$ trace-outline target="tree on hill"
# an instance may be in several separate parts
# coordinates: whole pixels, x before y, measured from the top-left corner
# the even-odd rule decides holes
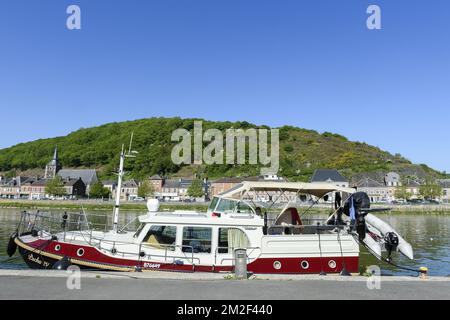
[[[130,132],[134,132],[134,141],[133,148],[139,152],[136,158],[125,163],[125,171],[133,178],[140,179],[156,174],[172,176],[190,165],[175,165],[171,158],[171,153],[176,143],[172,141],[172,133],[178,129],[185,129],[193,133],[195,122],[203,119],[159,118],[151,118],[132,121],[111,123],[96,127],[80,129],[63,137],[39,140],[14,146],[10,148],[0,150],[0,172],[10,175],[15,171],[19,173],[29,169],[38,168],[42,170],[51,159],[55,143],[60,147],[60,159],[64,167],[91,167],[102,168],[99,174],[102,179],[113,178],[117,168],[121,146],[130,140]],[[335,168],[341,170],[349,178],[355,174],[380,171],[386,172],[411,170],[424,177],[435,178],[445,178],[444,174],[423,166],[415,165],[400,156],[397,157],[376,147],[363,143],[350,141],[343,137],[332,133],[321,134],[316,131],[289,126],[280,127],[280,157],[279,162],[283,170],[281,174],[286,178],[298,181],[308,181],[313,171],[320,168]],[[246,165],[217,164],[205,166],[204,175],[212,179],[230,176],[249,176],[258,175],[261,167],[268,167],[264,165],[248,165],[248,157]],[[203,121],[203,131],[218,129],[225,135],[227,129],[271,129],[266,126],[260,126],[245,122],[225,122]],[[250,147],[247,141],[246,150]]]
[[[90,187],[89,193],[89,197],[95,199],[105,198],[109,198],[110,196],[110,190],[104,187],[104,185],[99,181],[98,181]]]
[[[138,197],[146,198],[154,196],[154,192],[155,192],[153,185],[148,181],[145,181],[141,183],[138,188]]]
[[[58,176],[51,180],[50,180],[46,183],[45,190],[46,194],[53,196],[58,197],[66,195],[66,191],[64,187],[64,184],[61,178],[61,177]]]
[[[187,194],[189,197],[198,198],[203,197],[205,193],[204,194],[203,183],[201,180],[194,180],[187,190]]]

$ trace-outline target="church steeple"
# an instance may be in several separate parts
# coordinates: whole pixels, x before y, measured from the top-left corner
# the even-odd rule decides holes
[[[44,178],[47,179],[53,179],[55,178],[58,171],[62,169],[58,156],[58,149],[56,145],[54,152],[54,155],[52,160],[48,163],[45,170],[45,174]]]
[[[58,149],[56,145],[55,147],[53,159],[53,161],[57,162],[58,160]]]

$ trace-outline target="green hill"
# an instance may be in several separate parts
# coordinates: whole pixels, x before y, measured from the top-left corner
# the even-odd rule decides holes
[[[129,177],[140,178],[153,174],[172,175],[194,173],[211,179],[226,176],[253,176],[259,174],[260,167],[255,165],[176,166],[171,162],[171,152],[174,145],[171,141],[172,132],[178,128],[193,129],[194,121],[198,119],[164,118],[151,118],[140,120],[106,124],[98,127],[77,130],[66,136],[23,143],[0,151],[0,171],[11,175],[23,171],[36,168],[44,168],[47,162],[52,158],[54,146],[58,145],[60,159],[64,167],[96,167],[103,178],[112,177],[118,163],[118,156],[122,143],[128,144],[131,132],[134,132],[134,140],[133,149],[140,151],[136,158],[127,162],[127,170]],[[328,132],[321,134],[315,131],[288,126],[280,127],[280,175],[295,181],[307,181],[316,168],[336,168],[349,177],[363,173],[373,173],[393,170],[405,175],[416,176],[420,178],[433,177],[442,177],[442,174],[424,165],[416,165],[399,155],[394,155],[364,143],[350,141],[342,136]],[[216,128],[224,132],[229,128],[259,128],[247,122],[221,122],[203,121],[203,129]]]

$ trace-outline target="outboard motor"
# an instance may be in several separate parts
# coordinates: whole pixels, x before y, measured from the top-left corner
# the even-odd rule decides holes
[[[17,249],[17,245],[15,241],[16,237],[17,239],[18,233],[16,232],[14,232],[10,237],[7,248],[7,253],[9,257],[11,257],[15,254]]]
[[[369,209],[371,204],[369,196],[366,193],[362,192],[357,192],[350,196],[350,197],[345,203],[343,212],[348,216],[350,216],[350,215],[351,200],[353,200],[353,205],[356,211],[356,218],[358,218],[359,214],[361,211],[361,209]]]
[[[65,256],[64,258],[58,261],[54,264],[52,269],[55,270],[66,270],[72,265],[69,257]]]
[[[362,241],[365,239],[367,230],[366,226],[365,217],[366,213],[363,212],[363,209],[369,209],[371,204],[369,196],[363,192],[357,192],[350,196],[350,198],[345,202],[343,213],[348,216],[355,219],[352,222],[352,224],[359,236],[359,240]],[[351,213],[354,209],[354,217],[351,217]]]
[[[356,223],[356,230],[359,236],[359,240],[362,241],[366,238],[366,234],[367,228],[365,218],[363,215],[361,215],[357,218]]]
[[[392,251],[396,251],[399,244],[399,239],[397,235],[393,232],[390,232],[386,234],[384,238],[385,243],[385,247],[388,253],[388,256],[387,260],[390,261],[391,261],[391,255]]]

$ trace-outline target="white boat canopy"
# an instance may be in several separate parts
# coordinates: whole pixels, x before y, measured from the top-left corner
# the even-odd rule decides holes
[[[226,192],[220,194],[219,197],[224,198],[231,198],[240,199],[250,192],[294,192],[298,194],[306,194],[315,196],[321,198],[327,194],[333,192],[341,192],[349,194],[355,193],[357,189],[351,188],[341,187],[328,183],[313,183],[291,182],[273,182],[261,181],[255,182],[249,181],[245,181]]]

